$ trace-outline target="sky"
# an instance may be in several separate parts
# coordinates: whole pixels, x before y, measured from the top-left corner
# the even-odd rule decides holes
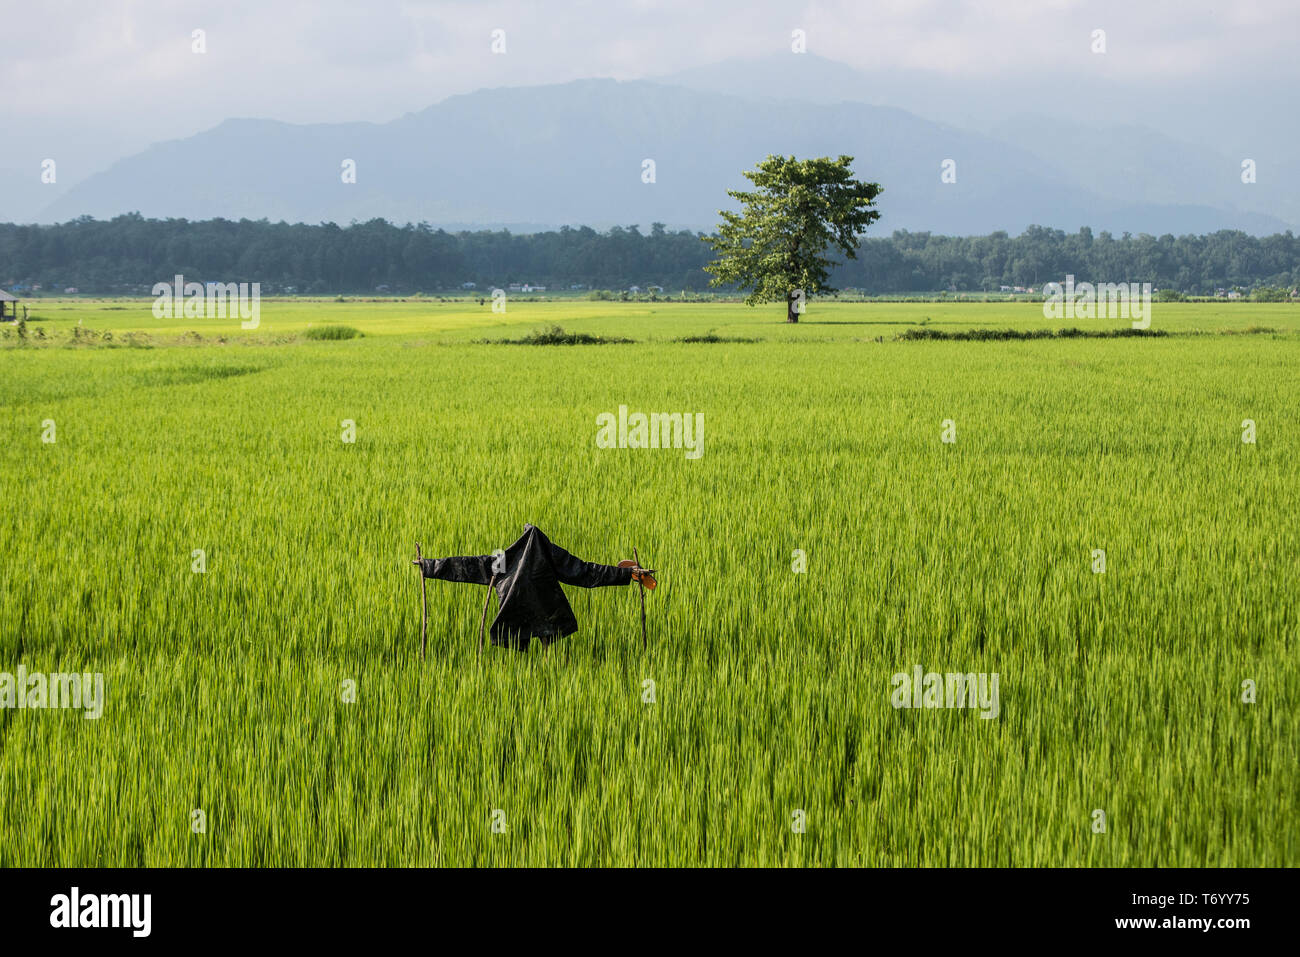
[[[188,136],[233,117],[264,117],[299,123],[389,120],[455,94],[485,87],[552,83],[587,77],[652,78],[721,61],[790,51],[793,30],[803,30],[808,51],[864,71],[916,71],[962,88],[1033,92],[1037,109],[1052,104],[1086,115],[1090,105],[1071,96],[1077,79],[1099,73],[1131,103],[1167,104],[1183,88],[1188,99],[1215,96],[1205,126],[1294,124],[1294,108],[1278,117],[1280,83],[1294,96],[1300,16],[1297,0],[869,0],[800,3],[765,0],[601,0],[597,2],[378,0],[225,0],[219,3],[152,0],[0,0],[5,41],[0,66],[0,201],[15,194],[2,181],[39,175],[42,159],[58,157],[59,190],[154,142]],[[926,102],[893,104],[932,113],[944,108],[933,96]],[[1106,55],[1091,53],[1094,30],[1105,30]],[[491,52],[495,30],[504,31],[505,54]],[[193,52],[195,30],[203,30],[205,53]],[[30,212],[0,209],[0,221]]]

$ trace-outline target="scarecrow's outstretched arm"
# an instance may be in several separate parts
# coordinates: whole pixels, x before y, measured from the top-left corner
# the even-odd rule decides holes
[[[555,544],[551,543],[553,565],[558,579],[565,584],[589,588],[629,584],[633,580],[631,568],[606,565],[582,561]]]
[[[479,556],[451,557],[439,559],[423,559],[419,561],[424,577],[459,582],[487,585],[491,583],[493,555]]]

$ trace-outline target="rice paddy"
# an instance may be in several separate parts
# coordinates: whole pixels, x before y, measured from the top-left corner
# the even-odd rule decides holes
[[[473,301],[266,301],[256,330],[226,319],[155,320],[148,300],[37,301],[24,339],[0,339],[0,671],[103,673],[103,711],[0,709],[0,866],[367,865],[1240,866],[1300,864],[1295,818],[1300,782],[1300,616],[1300,309],[1288,304],[1156,304],[1151,337],[901,338],[909,329],[1059,331],[1033,303],[815,303],[799,326],[736,303],[511,302],[504,314]],[[567,589],[581,630],[545,650],[476,652],[483,588],[428,581],[429,655],[419,659],[420,585],[411,557],[488,553],[513,541],[529,521],[580,558],[612,564],[638,550],[661,584],[648,598],[649,648],[643,654],[635,589]],[[623,407],[645,413],[704,413],[703,450],[598,447],[596,417]],[[897,679],[922,671],[999,676],[996,718],[975,708],[895,707]],[[546,343],[553,326],[578,340]]]

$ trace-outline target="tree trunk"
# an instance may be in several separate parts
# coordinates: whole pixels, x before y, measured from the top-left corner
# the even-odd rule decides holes
[[[792,293],[787,295],[787,323],[797,323],[799,320],[798,305],[798,298]]]

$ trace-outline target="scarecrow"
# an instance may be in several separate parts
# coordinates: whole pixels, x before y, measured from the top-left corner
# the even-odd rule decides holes
[[[422,658],[427,640],[427,604],[424,598],[424,579],[434,578],[449,581],[486,585],[498,595],[499,609],[490,629],[492,644],[525,651],[533,637],[547,645],[578,630],[577,622],[560,583],[588,588],[638,583],[641,587],[641,614],[644,649],[646,643],[644,590],[656,588],[654,570],[641,568],[636,550],[632,549],[635,560],[622,560],[615,566],[582,561],[554,543],[536,526],[527,524],[521,537],[503,551],[489,555],[423,559],[417,542],[417,558],[413,561],[422,571],[422,604],[425,613],[422,628]],[[487,592],[480,624],[479,655],[483,648],[483,626],[492,591]]]

